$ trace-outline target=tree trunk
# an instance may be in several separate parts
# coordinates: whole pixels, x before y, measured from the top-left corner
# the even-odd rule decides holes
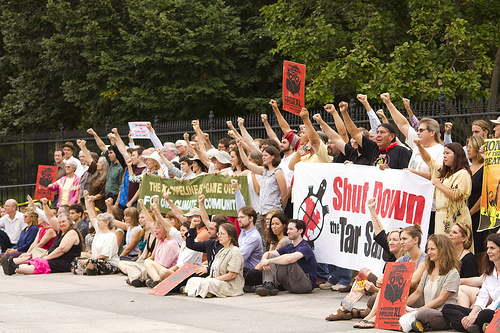
[[[493,101],[497,100],[498,96],[498,90],[500,78],[500,46],[497,50],[495,60],[491,81],[490,88],[490,92],[491,100]]]

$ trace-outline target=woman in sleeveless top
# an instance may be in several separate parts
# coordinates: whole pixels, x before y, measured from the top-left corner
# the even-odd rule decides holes
[[[29,255],[25,254],[15,259],[12,258],[1,262],[6,275],[11,275],[15,273],[26,274],[44,274],[60,272],[70,272],[71,268],[71,262],[74,258],[79,256],[82,250],[83,238],[70,219],[68,213],[62,213],[56,218],[50,209],[47,205],[48,200],[43,197],[42,202],[45,214],[51,226],[57,231],[57,236],[48,252],[48,254],[40,258],[33,258]]]

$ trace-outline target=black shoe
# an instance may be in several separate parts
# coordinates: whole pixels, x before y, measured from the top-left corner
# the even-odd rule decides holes
[[[0,260],[3,270],[5,275],[9,275],[7,274],[8,270],[8,260],[7,256],[4,255]]]
[[[243,291],[246,293],[250,293],[255,292],[254,287],[256,286],[244,285]]]
[[[138,279],[135,279],[131,281],[130,284],[131,285],[135,287],[144,287],[147,285],[144,282]]]
[[[264,284],[256,289],[256,293],[261,296],[273,296],[278,294],[280,292],[279,291],[275,286],[273,282],[267,281],[263,283]]]
[[[472,325],[467,328],[467,332],[472,333],[483,333],[483,332],[480,326],[476,324],[474,324]]]
[[[7,261],[8,261],[7,268],[6,276],[7,275],[12,275],[16,273],[17,272],[15,272],[18,266],[18,265],[15,264],[13,260],[15,259],[13,257],[9,257]],[[2,258],[3,260],[3,257]]]
[[[429,325],[421,322],[421,321],[416,320],[416,321],[412,323],[411,328],[412,326],[412,331],[422,333],[420,332],[424,332],[428,331],[429,327]]]
[[[152,279],[148,279],[146,282],[146,285],[151,288],[153,288],[157,286],[160,282],[161,281],[153,281]]]

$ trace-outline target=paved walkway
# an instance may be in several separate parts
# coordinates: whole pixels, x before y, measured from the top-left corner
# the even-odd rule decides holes
[[[261,297],[255,294],[248,294],[238,297],[201,299],[175,294],[162,297],[147,294],[150,288],[136,288],[126,285],[124,275],[98,276],[79,276],[68,273],[32,276],[4,276],[0,269],[0,302],[2,309],[0,316],[0,332],[63,332],[147,332],[168,330],[174,332],[353,332],[361,332],[351,326],[357,321],[327,322],[323,318],[338,307],[341,300],[346,294],[316,289],[312,294],[298,295],[284,292],[272,297]],[[382,330],[373,329],[368,332],[390,332]]]

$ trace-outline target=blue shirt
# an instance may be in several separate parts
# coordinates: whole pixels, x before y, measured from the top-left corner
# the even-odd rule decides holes
[[[261,261],[263,253],[263,248],[262,239],[259,233],[255,227],[247,231],[242,230],[238,239],[239,248],[244,259],[244,267],[253,268]]]
[[[281,255],[285,254],[289,254],[299,252],[304,256],[298,260],[297,263],[302,269],[305,273],[309,275],[313,290],[316,286],[317,274],[317,262],[313,251],[309,245],[305,240],[302,240],[295,248],[293,242],[285,245],[278,249],[277,252]]]
[[[128,167],[125,171],[123,179],[121,188],[120,189],[119,200],[119,204],[123,206],[126,206],[128,199],[129,178],[129,172]]]
[[[21,233],[17,244],[12,248],[20,252],[26,252],[34,241],[39,230],[38,226],[34,225],[25,228]]]

